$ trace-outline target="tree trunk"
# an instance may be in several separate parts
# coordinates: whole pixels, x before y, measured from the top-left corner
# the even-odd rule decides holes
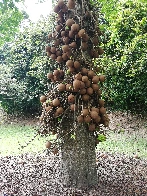
[[[75,137],[73,138],[69,137],[64,138],[65,142],[63,142],[63,144],[61,148],[61,169],[60,167],[61,177],[62,181],[65,186],[76,187],[78,188],[83,187],[89,187],[89,186],[97,184],[97,179],[96,162],[95,143],[95,139],[93,135],[87,130],[87,126],[83,124],[76,126],[75,133]]]

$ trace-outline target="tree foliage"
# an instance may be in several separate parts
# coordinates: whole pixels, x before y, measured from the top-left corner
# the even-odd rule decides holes
[[[21,22],[22,21],[24,16],[24,12],[22,12],[16,7],[15,3],[17,3],[21,1],[22,0],[14,0],[16,1],[10,0],[4,0],[0,2],[0,16],[1,20],[0,31],[0,38],[1,36],[0,42],[0,46],[1,46],[6,42],[10,42],[14,37],[16,32],[18,32],[19,26]]]
[[[0,98],[2,102],[2,105],[8,113],[14,113],[18,112],[29,113],[38,112],[40,109],[40,105],[39,98],[40,94],[44,92],[47,87],[47,77],[45,80],[44,75],[49,71],[49,62],[46,58],[45,49],[46,37],[48,32],[51,27],[50,23],[52,19],[51,17],[48,19],[43,19],[36,24],[30,24],[24,28],[23,32],[18,33],[14,42],[10,44],[5,45],[2,50],[3,56],[1,56],[1,64],[2,62],[1,69],[2,73],[0,81],[1,85],[0,94]]]
[[[147,111],[147,87],[146,83],[147,75],[146,77],[147,65],[147,28],[147,14],[147,3],[127,1],[126,3],[122,4],[120,8],[115,21],[111,21],[111,25],[108,29],[110,34],[109,40],[107,44],[105,44],[106,57],[101,59],[101,65],[103,69],[107,76],[107,79],[105,85],[105,90],[104,94],[107,95],[108,102],[114,107],[118,109],[125,109],[135,111]]]

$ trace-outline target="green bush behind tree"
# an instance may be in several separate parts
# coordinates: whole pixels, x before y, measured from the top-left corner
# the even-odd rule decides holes
[[[7,44],[4,46],[2,51],[3,57],[1,60],[1,64],[0,69],[1,69],[0,88],[0,97],[1,105],[7,113],[11,113],[12,114],[16,113],[31,114],[38,113],[40,110],[40,101],[39,99],[40,95],[47,91],[48,87],[47,81],[47,77],[45,77],[49,71],[49,65],[50,61],[46,57],[45,47],[46,43],[46,39],[51,27],[50,22],[51,24],[52,17],[48,18],[42,18],[37,24],[29,23],[25,28],[24,26],[23,32],[19,32],[16,37],[13,43]]]
[[[140,112],[142,113],[147,111],[147,54],[147,3],[139,1],[127,1],[123,4],[119,4],[118,11],[117,15],[109,17],[107,21],[108,23],[103,25],[105,30],[106,27],[108,31],[105,31],[105,36],[106,38],[104,44],[105,51],[105,55],[96,62],[96,63],[101,65],[102,71],[106,74],[106,78],[105,87],[103,93],[109,106],[115,109],[129,110],[133,112]]]

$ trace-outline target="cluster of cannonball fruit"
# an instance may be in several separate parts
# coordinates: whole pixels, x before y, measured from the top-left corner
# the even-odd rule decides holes
[[[104,104],[106,103],[101,98],[101,84],[105,79],[105,75],[98,74],[97,69],[93,65],[93,59],[97,58],[104,53],[103,49],[99,47],[100,40],[99,38],[101,33],[96,22],[89,24],[92,28],[87,28],[87,24],[85,24],[83,20],[88,20],[95,21],[95,17],[93,13],[88,10],[88,4],[87,4],[84,15],[83,19],[79,20],[78,12],[76,12],[76,0],[69,0],[65,3],[63,0],[59,0],[57,4],[54,8],[54,11],[57,15],[56,24],[53,32],[49,33],[48,38],[46,49],[47,55],[49,58],[53,60],[55,69],[54,71],[47,74],[47,78],[54,84],[54,88],[46,95],[42,95],[40,98],[43,108],[42,116],[40,118],[45,128],[43,129],[44,133],[51,131],[56,132],[57,129],[58,119],[64,117],[64,113],[68,108],[73,115],[73,114],[77,117],[75,119],[77,123],[86,123],[90,132],[95,132],[99,129],[99,125],[102,124],[108,127],[109,121]]]

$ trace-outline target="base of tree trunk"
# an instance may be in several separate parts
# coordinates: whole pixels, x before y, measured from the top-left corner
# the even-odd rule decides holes
[[[88,187],[97,184],[97,177],[96,162],[95,143],[95,139],[93,135],[87,130],[87,126],[85,125],[79,125],[75,130],[75,134],[74,138],[64,138],[64,140],[69,140],[65,142],[64,142],[61,148],[61,159],[60,174],[62,182],[65,186],[70,187],[76,187],[78,188],[83,187]]]

